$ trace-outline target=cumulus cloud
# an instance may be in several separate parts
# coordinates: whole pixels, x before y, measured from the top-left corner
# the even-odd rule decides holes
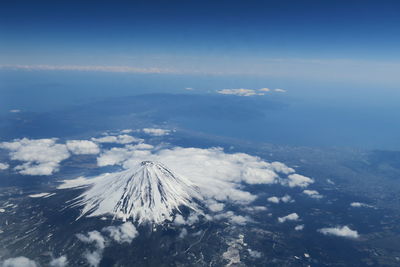
[[[293,228],[297,231],[300,231],[304,229],[304,224],[300,225],[295,226],[295,228]]]
[[[303,193],[312,198],[319,199],[323,197],[320,193],[319,195],[319,192],[315,190],[304,190]]]
[[[131,222],[126,222],[119,226],[111,226],[103,228],[103,231],[107,232],[112,239],[118,243],[122,243],[126,242],[127,243],[131,243],[134,238],[138,236],[138,232],[135,227]]]
[[[89,266],[94,267],[99,266],[100,263],[102,258],[102,252],[104,252],[100,250],[96,250],[91,252],[90,251],[86,251],[83,255],[89,265]]]
[[[28,258],[21,256],[19,257],[11,258],[7,259],[2,263],[2,267],[36,267],[38,266],[35,261],[32,260]]]
[[[96,249],[94,251],[90,251],[88,250],[84,252],[83,256],[86,260],[90,266],[97,266],[100,264],[102,257],[103,251],[106,245],[106,240],[100,232],[96,231],[90,231],[86,235],[82,234],[78,234],[76,235],[79,240],[85,243],[92,244],[94,244]]]
[[[162,136],[170,134],[171,131],[166,129],[154,128],[143,128],[142,131],[147,134],[149,135],[156,136]]]
[[[182,228],[178,237],[182,239],[186,237],[188,233],[187,229],[186,228]]]
[[[19,113],[22,111],[18,109],[12,109],[8,111],[11,113]]]
[[[0,161],[0,170],[5,170],[9,168],[9,165],[5,163],[1,163]]]
[[[339,226],[335,227],[327,228],[322,228],[317,231],[325,235],[332,235],[341,237],[352,238],[358,238],[359,236],[358,232],[355,230],[350,229],[348,226]]]
[[[214,212],[219,212],[223,210],[225,205],[222,203],[215,202],[209,205],[208,206],[209,209]]]
[[[283,217],[279,217],[278,220],[281,223],[283,223],[287,221],[296,221],[300,218],[299,217],[297,213],[292,213],[288,215]]]
[[[135,146],[129,145],[122,148],[113,148],[102,153],[97,159],[97,165],[100,166],[118,165],[132,158],[145,158],[151,155],[151,152],[147,150],[153,148],[151,145],[140,144]]]
[[[94,243],[96,247],[100,249],[104,249],[105,247],[105,239],[100,232],[96,231],[91,231],[87,233],[87,235],[82,234],[78,234],[76,235],[79,240],[85,243]]]
[[[352,207],[357,207],[355,208],[362,207],[366,207],[370,208],[374,206],[372,206],[364,203],[358,202],[353,202],[349,205]]]
[[[91,141],[85,140],[71,140],[66,142],[66,145],[68,149],[71,153],[79,155],[84,154],[97,154],[101,151],[100,150],[99,146],[95,143]]]
[[[276,92],[284,93],[288,91],[287,90],[279,88],[273,90]]]
[[[267,202],[268,200],[269,202],[277,204],[281,202],[286,203],[293,202],[295,201],[291,198],[292,197],[286,194],[282,197],[278,197],[274,196],[267,198]]]
[[[254,258],[260,258],[262,257],[262,253],[258,251],[250,249],[248,249],[249,255]]]
[[[280,198],[279,198],[275,196],[271,197],[270,197],[266,200],[272,203],[278,204],[280,202]]]
[[[35,139],[31,140],[26,138],[21,139],[17,139],[12,142],[6,142],[0,143],[0,148],[2,148],[10,151],[9,153],[12,160],[24,161],[24,163],[15,167],[15,170],[19,171],[20,174],[31,175],[51,175],[59,169],[59,163],[68,158],[70,154],[66,146],[62,144],[57,144],[55,138],[49,139]]]
[[[140,235],[134,225],[130,222],[126,222],[118,226],[110,226],[102,228],[102,232],[106,233],[110,237],[108,238],[102,234],[98,231],[91,231],[86,234],[77,234],[76,237],[81,241],[88,244],[92,244],[95,246],[95,250],[91,251],[88,250],[84,252],[83,256],[87,262],[91,266],[98,266],[100,263],[102,258],[103,252],[107,245],[112,240],[120,244],[125,243],[131,243],[133,239]]]
[[[131,136],[132,135],[122,134],[124,135],[120,135],[114,136],[110,135],[98,138],[92,138],[91,140],[98,143],[114,143],[121,144],[140,143],[144,141],[143,139],[142,139]]]
[[[65,256],[60,256],[60,257],[52,259],[49,264],[50,266],[55,267],[64,267],[68,265],[67,257]]]
[[[247,216],[236,215],[234,212],[230,211],[227,212],[218,214],[213,217],[213,218],[218,220],[223,219],[228,219],[230,223],[240,225],[244,225],[248,222],[252,220]]]
[[[282,182],[284,185],[288,185],[290,187],[306,187],[310,184],[314,183],[314,180],[308,177],[298,174],[290,174],[287,180],[283,180]]]

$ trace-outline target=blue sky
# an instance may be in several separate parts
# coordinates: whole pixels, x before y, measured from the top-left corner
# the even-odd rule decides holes
[[[40,65],[58,66],[62,65],[85,66],[125,66],[186,74],[239,75],[254,75],[270,77],[281,77],[331,82],[341,80],[357,84],[377,84],[391,87],[400,85],[400,79],[397,73],[400,66],[400,15],[400,2],[396,1],[190,1],[2,1],[0,12],[0,65]]]

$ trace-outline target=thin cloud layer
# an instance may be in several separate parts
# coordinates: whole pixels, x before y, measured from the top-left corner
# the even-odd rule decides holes
[[[348,238],[358,238],[359,236],[358,232],[355,230],[350,229],[348,226],[336,226],[338,227],[322,228],[317,231],[325,235],[330,235]]]
[[[124,73],[179,73],[176,71],[171,69],[155,68],[146,68],[126,66],[116,66],[94,65],[0,65],[0,69],[28,70],[31,71],[73,71],[96,72],[101,72]]]

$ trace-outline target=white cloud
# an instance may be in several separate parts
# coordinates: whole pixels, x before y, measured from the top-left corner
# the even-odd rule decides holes
[[[115,241],[118,243],[122,243],[126,242],[127,243],[131,243],[134,238],[138,236],[138,232],[135,227],[131,222],[126,222],[119,226],[111,226],[103,228],[103,231],[108,232],[109,236]]]
[[[326,179],[327,183],[334,185],[336,184],[330,179]]]
[[[281,196],[281,201],[285,203],[294,202],[294,201],[291,196],[290,196],[286,194],[286,196],[285,194],[282,198]]]
[[[267,201],[269,201],[269,202],[277,204],[281,202],[281,201],[285,203],[294,202],[294,201],[291,197],[291,196],[287,195],[287,194],[280,198],[275,196],[273,196],[268,198]]]
[[[71,140],[66,142],[66,145],[68,149],[71,153],[79,155],[82,154],[97,154],[101,151],[100,150],[99,146],[95,143],[91,141],[85,140]]]
[[[268,208],[263,206],[246,206],[248,207],[244,207],[243,210],[251,212],[265,211],[269,209]]]
[[[257,92],[257,90],[253,89],[247,89],[242,88],[238,89],[225,89],[217,90],[217,93],[225,95],[229,95],[244,96],[252,96],[258,95],[262,95],[266,94],[262,92]]]
[[[327,228],[322,228],[318,230],[321,233],[325,235],[332,235],[341,237],[352,238],[358,238],[359,236],[358,232],[349,228],[348,226],[339,226],[335,227]]]
[[[0,170],[5,170],[9,168],[9,165],[6,163],[1,163],[0,161]]]
[[[272,203],[278,204],[280,202],[280,198],[276,197],[277,196],[274,196],[270,197],[266,200]]]
[[[86,251],[83,255],[84,259],[85,258],[89,265],[95,267],[99,265],[101,261],[103,252],[105,247],[106,247],[106,240],[100,232],[96,231],[90,231],[86,235],[82,234],[78,234],[76,235],[79,240],[85,243],[91,244],[94,243],[96,248],[94,251],[90,252],[91,251]]]
[[[186,222],[182,215],[180,214],[178,214],[175,216],[174,223],[178,225],[182,225],[186,224]]]
[[[18,109],[12,109],[8,111],[11,113],[19,113],[22,111]]]
[[[130,145],[123,148],[113,148],[104,152],[97,159],[97,165],[99,166],[118,165],[132,158],[145,158],[151,155],[151,152],[147,150],[148,146],[143,146],[143,144],[139,144],[138,146],[130,146]]]
[[[218,220],[223,219],[228,219],[232,224],[243,225],[252,220],[249,217],[245,216],[237,215],[233,212],[231,211],[227,211],[229,212],[221,213],[219,214],[214,216],[213,218]]]
[[[290,187],[306,187],[310,184],[314,183],[314,180],[308,177],[298,174],[291,174],[288,176],[288,180],[284,180],[283,183],[284,184],[289,186]]]
[[[16,160],[26,162],[21,165],[16,166],[15,168],[19,173],[29,175],[50,175],[57,171],[59,167],[59,163],[63,160],[67,159],[70,155],[65,145],[61,144],[56,144],[56,138],[48,139],[31,139],[24,138],[22,139],[17,139],[12,142],[6,142],[0,143],[0,148],[6,149],[10,151],[9,153],[12,160]]]
[[[279,217],[278,220],[281,223],[283,223],[287,221],[296,221],[300,218],[299,217],[297,213],[292,213],[288,215],[283,217]]]
[[[143,128],[142,131],[147,134],[154,136],[162,136],[170,134],[171,131],[166,129],[152,128]]]
[[[319,192],[315,190],[305,190],[302,192],[312,198],[319,199],[323,197],[320,193],[319,195]]]
[[[371,208],[374,206],[363,203],[359,202],[353,202],[349,205],[352,207],[357,207],[355,208],[362,207],[366,207]]]
[[[86,251],[83,255],[86,260],[91,267],[95,267],[99,266],[100,263],[102,258],[102,251],[98,250],[96,250],[92,252],[88,251]]]
[[[215,212],[219,212],[223,210],[225,205],[222,203],[221,203],[216,202],[211,204],[207,207],[212,211]]]
[[[279,172],[284,174],[288,174],[296,172],[295,171],[294,169],[289,167],[283,163],[279,162],[272,162],[271,165],[274,171]]]
[[[249,249],[248,248],[249,255],[254,258],[261,258],[262,254],[261,252],[255,250]]]
[[[19,257],[6,259],[2,264],[2,267],[36,267],[38,266],[35,261],[31,260],[28,258],[21,256]]]
[[[191,87],[187,87],[186,86],[185,90],[191,91],[195,89]]]
[[[186,228],[182,228],[180,232],[179,237],[180,238],[182,239],[186,237],[188,233]]]
[[[266,94],[267,92],[271,92],[272,90],[268,88],[252,89],[239,88],[235,89],[225,89],[217,90],[216,92],[219,94],[227,95],[246,96],[262,96]],[[275,89],[272,91],[282,93],[287,91],[283,89]]]
[[[300,231],[304,229],[304,224],[300,225],[295,226],[295,228],[293,228],[297,231]]]
[[[92,138],[91,140],[98,143],[112,143],[123,144],[136,143],[140,143],[144,141],[143,139],[138,138],[125,134],[121,135],[114,136],[110,135],[98,138]]]
[[[96,247],[99,249],[104,249],[106,240],[105,239],[101,234],[100,232],[96,231],[91,231],[87,233],[87,235],[82,234],[78,234],[76,235],[79,240],[85,243],[95,243]]]
[[[52,259],[49,264],[50,266],[55,267],[64,267],[68,265],[67,257],[65,256],[60,256],[60,257]]]

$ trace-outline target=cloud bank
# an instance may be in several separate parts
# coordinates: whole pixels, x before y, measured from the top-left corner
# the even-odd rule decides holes
[[[73,71],[96,72],[101,72],[124,73],[150,73],[148,74],[155,73],[178,73],[176,70],[159,68],[145,68],[126,66],[116,66],[94,65],[0,65],[0,69],[28,70],[29,71]]]

